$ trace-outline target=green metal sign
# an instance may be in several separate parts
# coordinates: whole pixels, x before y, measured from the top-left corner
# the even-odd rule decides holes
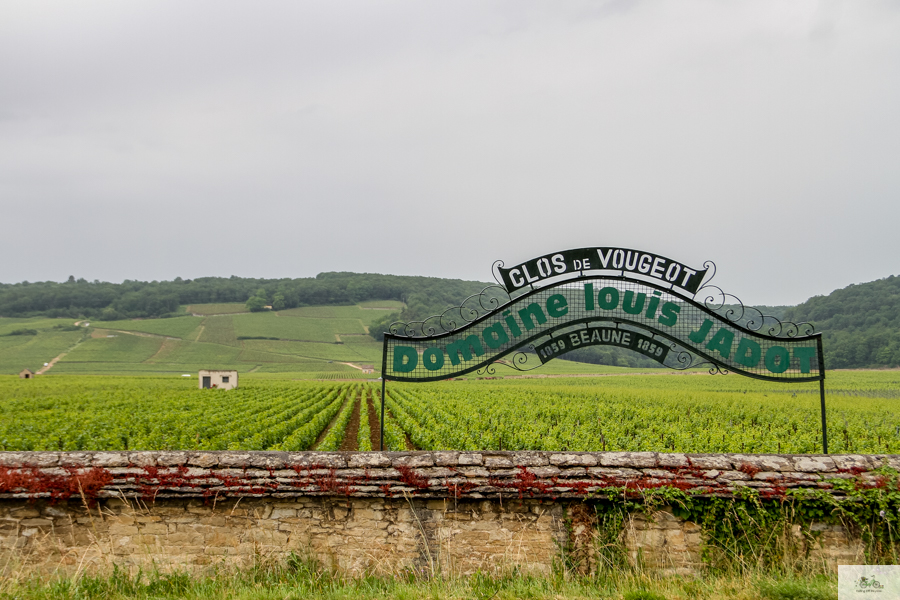
[[[812,325],[784,322],[748,307],[710,282],[715,274],[715,265],[707,260],[701,269],[648,252],[619,248],[599,247],[551,253],[507,268],[499,261],[493,265],[498,284],[466,300],[463,304],[421,322],[393,324],[384,339],[382,372],[384,380],[415,382],[444,380],[475,371],[493,373],[498,364],[521,371],[531,370],[575,349],[599,345],[627,348],[676,370],[707,366],[711,372],[733,372],[763,380],[793,382],[819,381],[823,405],[823,443],[824,437],[824,365],[821,334],[814,332]]]
[[[673,369],[683,369],[703,365],[766,380],[816,381],[823,377],[820,334],[813,333],[810,325],[786,324],[740,305],[728,304],[720,289],[695,279],[710,272],[711,262],[699,270],[654,254],[611,248],[594,248],[596,266],[646,267],[647,274],[627,270],[599,273],[591,269],[577,271],[574,267],[594,266],[586,250],[568,251],[535,259],[509,269],[495,268],[505,286],[493,286],[443,315],[415,324],[395,324],[385,336],[383,378],[400,381],[431,381],[445,379],[482,369],[497,362],[520,370],[531,368],[576,349],[594,345],[609,345],[631,349]],[[533,277],[528,287],[521,286],[521,278]]]
[[[655,288],[650,284],[598,278],[553,285],[532,291],[505,303],[457,329],[436,335],[420,337],[394,333],[385,335],[383,374],[385,379],[401,381],[431,381],[449,378],[477,370],[526,348],[541,364],[576,349],[594,345],[610,345],[631,349],[674,369],[683,369],[705,363],[753,377],[771,380],[815,381],[821,377],[818,334],[791,337],[766,335],[736,323],[696,302]],[[512,358],[509,366],[535,365],[535,361],[523,354]],[[473,311],[470,307],[462,307],[461,313]]]

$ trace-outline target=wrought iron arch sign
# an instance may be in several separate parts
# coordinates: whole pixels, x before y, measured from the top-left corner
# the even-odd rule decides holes
[[[597,344],[628,348],[675,370],[708,366],[710,373],[735,373],[767,381],[790,382],[820,382],[823,451],[827,453],[824,389],[825,370],[821,335],[808,323],[784,322],[750,307],[712,283],[716,265],[708,260],[698,269],[653,253],[616,247],[594,247],[555,252],[507,268],[501,260],[492,266],[497,283],[443,313],[418,322],[393,324],[385,335],[382,368],[382,399],[386,380],[416,382],[443,380],[475,371],[494,374],[498,365],[526,372],[572,350]],[[528,351],[536,355],[537,361],[529,360]]]

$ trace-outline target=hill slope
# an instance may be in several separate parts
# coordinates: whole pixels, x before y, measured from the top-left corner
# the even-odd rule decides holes
[[[51,373],[189,373],[204,368],[236,369],[242,372],[290,372],[318,378],[373,377],[361,371],[363,365],[380,366],[381,344],[368,335],[369,324],[387,314],[395,315],[404,307],[401,302],[385,300],[374,306],[323,306],[250,313],[242,303],[189,306],[194,312],[171,318],[106,321],[79,321],[76,327],[71,319],[20,319],[0,318],[0,373],[15,373],[26,367],[36,371],[53,358],[59,357]],[[17,331],[26,333],[8,335]]]

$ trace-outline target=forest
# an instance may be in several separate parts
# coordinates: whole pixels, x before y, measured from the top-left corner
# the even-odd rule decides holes
[[[489,284],[437,278],[339,272],[319,273],[315,278],[281,279],[230,278],[212,277],[145,282],[128,280],[121,283],[91,282],[71,276],[65,283],[48,282],[0,284],[0,317],[32,317],[36,316],[101,319],[109,321],[122,319],[171,317],[179,315],[179,306],[194,304],[246,302],[251,298],[260,298],[277,310],[316,305],[348,305],[371,300],[396,300],[406,303],[410,311],[422,310],[424,305],[445,307],[482,289]]]

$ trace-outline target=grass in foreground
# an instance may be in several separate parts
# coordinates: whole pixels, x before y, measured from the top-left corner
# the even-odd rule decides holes
[[[0,579],[0,599],[131,599],[170,598],[215,599],[224,598],[297,600],[309,598],[343,599],[374,598],[416,599],[421,598],[444,599],[472,598],[485,599],[565,599],[585,598],[639,600],[721,599],[728,600],[824,600],[837,598],[837,577],[785,575],[712,575],[697,577],[658,577],[631,572],[599,577],[584,577],[557,573],[545,576],[522,575],[517,573],[495,576],[478,573],[469,576],[434,578],[411,572],[390,576],[349,578],[323,571],[311,563],[294,558],[276,565],[260,566],[244,571],[195,576],[185,572],[137,574],[133,576],[117,569],[108,575],[84,575],[80,577],[22,578],[10,575]]]

